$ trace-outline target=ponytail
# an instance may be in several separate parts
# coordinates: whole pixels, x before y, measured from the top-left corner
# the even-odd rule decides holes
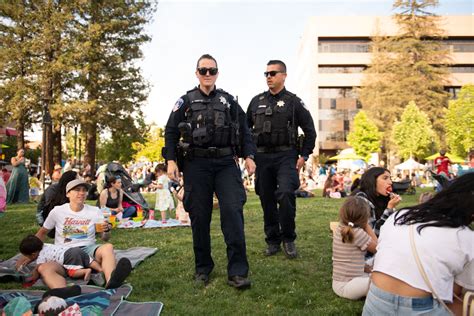
[[[343,243],[352,243],[354,236],[352,228],[354,227],[354,223],[350,222],[349,222],[347,226],[345,224],[341,229],[341,234]]]

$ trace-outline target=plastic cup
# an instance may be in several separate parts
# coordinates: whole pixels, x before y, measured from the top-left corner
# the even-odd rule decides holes
[[[103,228],[104,222],[97,222],[96,224],[95,222],[95,227],[96,233],[100,233],[104,232],[104,226]]]

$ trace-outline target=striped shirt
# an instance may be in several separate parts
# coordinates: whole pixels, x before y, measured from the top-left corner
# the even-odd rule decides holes
[[[365,259],[365,252],[372,238],[361,228],[352,228],[354,234],[352,243],[342,243],[341,229],[342,227],[340,224],[336,229],[333,236],[333,253],[332,257],[333,263],[333,280],[338,281],[347,282],[364,274]]]

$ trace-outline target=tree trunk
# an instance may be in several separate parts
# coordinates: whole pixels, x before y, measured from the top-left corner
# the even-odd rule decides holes
[[[88,123],[85,127],[84,131],[85,137],[85,148],[84,161],[83,165],[84,167],[88,164],[90,164],[91,168],[91,174],[95,174],[95,164],[96,146],[97,124],[95,123]]]
[[[54,164],[61,164],[62,158],[61,129],[61,124],[56,124],[55,128],[52,130],[53,146],[53,160]]]
[[[17,139],[17,147],[18,149],[25,148],[24,129],[24,123],[20,120],[18,120],[16,125]]]

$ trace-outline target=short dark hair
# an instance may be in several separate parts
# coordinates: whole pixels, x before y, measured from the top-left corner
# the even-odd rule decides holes
[[[33,235],[27,235],[21,242],[19,248],[20,252],[24,255],[30,255],[41,250],[43,247],[43,241],[40,240],[37,236]]]
[[[270,60],[267,64],[267,66],[272,65],[279,65],[284,73],[286,73],[287,70],[286,65],[283,61],[279,60]]]
[[[199,62],[203,59],[209,59],[214,61],[216,65],[216,69],[217,67],[217,62],[215,58],[209,54],[203,54],[198,60],[196,66],[196,68],[199,68]]]

